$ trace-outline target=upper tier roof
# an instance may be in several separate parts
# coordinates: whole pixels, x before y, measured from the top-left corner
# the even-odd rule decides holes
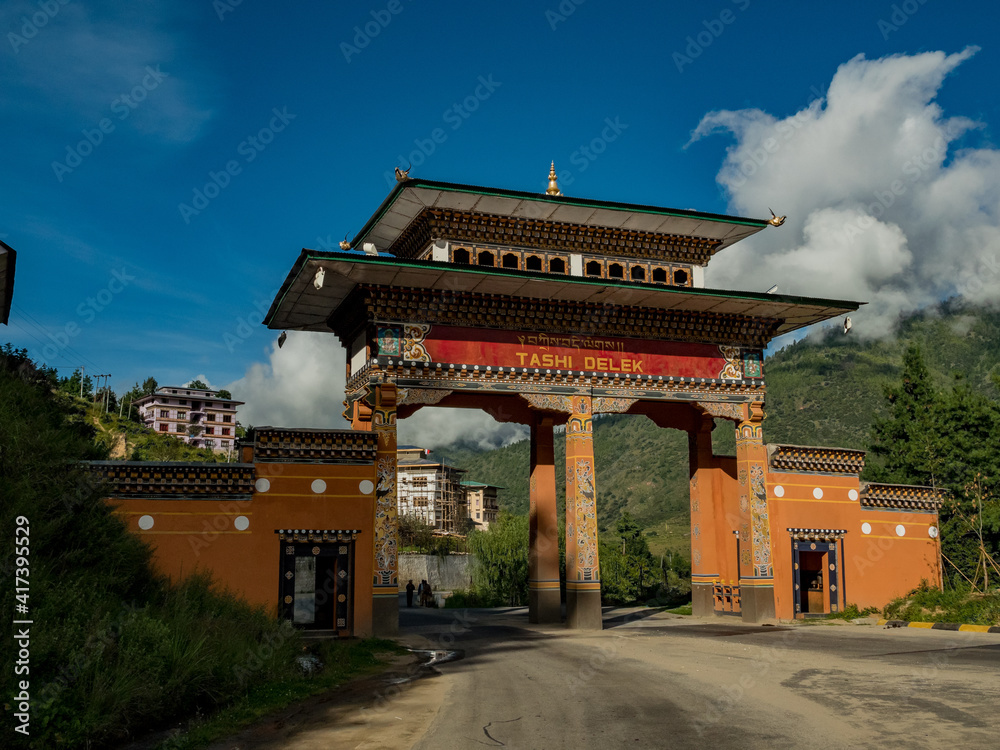
[[[439,223],[429,230],[421,225],[436,212],[440,216],[469,215],[495,217],[515,226],[534,227],[544,226],[581,228],[585,233],[616,237],[634,237],[640,232],[648,242],[651,236],[664,245],[676,245],[681,239],[704,248],[706,257],[765,228],[769,223],[764,220],[719,215],[686,210],[456,184],[418,179],[410,179],[397,185],[351,242],[352,248],[360,250],[364,243],[373,243],[380,253],[385,252],[401,257],[414,257],[428,237],[422,235],[445,235],[448,230]],[[580,237],[579,233],[574,233],[563,242],[564,249],[573,250]],[[602,251],[612,254],[623,254],[614,247]],[[466,237],[443,237],[445,239],[470,239]]]
[[[0,240],[0,323],[6,324],[8,322],[14,287],[16,252],[8,245]]]

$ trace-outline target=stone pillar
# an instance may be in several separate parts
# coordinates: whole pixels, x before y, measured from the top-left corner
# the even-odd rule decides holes
[[[762,436],[763,403],[751,403],[744,406],[743,417],[736,429],[737,463],[740,499],[740,549],[739,572],[741,604],[743,622],[756,624],[776,622],[774,592],[774,583],[767,496],[765,483],[767,455]]]
[[[596,513],[596,494],[591,405],[591,397],[574,395],[571,399],[571,413],[566,426],[566,561],[567,623],[570,628],[583,629],[602,629],[601,600]]]
[[[713,585],[721,573],[717,565],[719,561],[716,548],[714,501],[714,484],[712,434],[713,420],[711,416],[704,416],[701,421],[698,430],[688,432],[689,450],[689,474],[692,582],[692,606],[694,616],[711,616],[714,612]]]
[[[561,619],[560,576],[556,499],[557,495],[554,460],[553,419],[534,412],[531,427],[529,503],[529,623],[559,623]]]
[[[395,636],[398,632],[398,562],[397,453],[396,420],[396,387],[394,383],[378,383],[371,386],[374,390],[368,423],[377,435],[376,465],[377,479],[374,513],[373,607],[372,611],[373,633],[377,636]],[[365,405],[358,402],[355,406],[354,429],[364,429]]]

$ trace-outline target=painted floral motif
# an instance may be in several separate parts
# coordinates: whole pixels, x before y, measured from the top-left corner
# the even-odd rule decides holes
[[[583,580],[592,580],[595,576],[597,563],[596,512],[596,497],[592,462],[587,459],[581,459],[576,462],[575,472],[577,483],[577,505],[576,509],[577,527],[577,565],[582,575]]]
[[[738,474],[739,482],[741,486],[746,486],[747,482],[747,472],[745,468],[740,468]]]
[[[698,404],[706,414],[715,417],[730,419],[736,421],[740,421],[744,418],[743,413],[743,404],[736,402],[703,402],[699,401]]]
[[[376,546],[375,553],[375,571],[373,583],[377,586],[395,586],[397,582],[397,509],[396,486],[396,460],[394,456],[383,456],[378,459],[374,537]]]
[[[700,550],[693,550],[693,561],[696,566],[700,565],[702,557]]]
[[[699,539],[701,533],[700,529],[700,525],[696,524],[693,528],[692,532],[692,536],[696,539]]]
[[[401,356],[404,361],[431,362],[430,357],[426,349],[423,344],[424,339],[432,327],[427,324],[404,324],[403,329],[402,351]]]
[[[595,397],[593,401],[593,411],[595,414],[602,413],[625,413],[639,400],[634,398]]]
[[[521,397],[525,399],[531,406],[537,409],[551,411],[568,412],[572,412],[572,401],[570,396],[549,394],[522,393]]]
[[[751,520],[753,527],[754,575],[761,576],[773,576],[773,567],[771,563],[771,546],[769,528],[768,510],[763,467],[759,464],[752,464],[750,471],[750,476],[753,499],[751,505]]]
[[[741,513],[747,513],[749,510],[749,504],[747,495],[743,493],[740,497],[739,505]]]
[[[718,377],[719,379],[736,380],[741,380],[743,376],[740,357],[741,351],[739,347],[719,345],[719,349],[721,354],[725,360],[725,364]]]

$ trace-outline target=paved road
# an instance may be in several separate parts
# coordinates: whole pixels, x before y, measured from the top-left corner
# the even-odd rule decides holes
[[[471,610],[467,612],[403,609],[402,632],[411,641],[464,650],[464,659],[439,666],[435,694],[441,703],[413,747],[420,750],[490,747],[554,749],[558,748],[833,747],[1000,747],[1000,639],[998,635],[854,626],[745,627],[739,624],[640,612],[606,611],[606,630],[589,634],[527,624],[525,610]],[[379,747],[379,738],[370,735],[364,747]]]
[[[1000,740],[1000,635],[826,624],[789,627],[746,627],[731,620],[700,620],[641,610],[606,610],[604,631],[583,634],[552,626],[529,626],[525,609],[452,611],[402,608],[402,640],[414,647],[461,651],[463,658],[428,668],[400,662],[394,670],[299,704],[213,746],[211,750],[476,750],[487,747],[527,750],[650,748],[999,748]]]

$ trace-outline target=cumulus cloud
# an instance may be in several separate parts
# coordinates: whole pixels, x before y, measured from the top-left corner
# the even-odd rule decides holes
[[[484,450],[500,447],[525,438],[529,435],[528,427],[519,424],[497,422],[487,413],[479,410],[432,407],[424,407],[410,417],[400,422],[398,426],[398,440],[400,444],[410,444],[431,448],[446,446],[457,442]]]
[[[729,210],[740,215],[767,216],[769,206],[788,217],[782,228],[769,229],[721,253],[708,268],[707,283],[714,287],[764,290],[777,282],[781,292],[869,302],[855,317],[854,334],[882,336],[890,332],[898,316],[959,293],[974,303],[997,300],[1000,286],[1000,152],[988,145],[971,146],[980,124],[960,115],[947,116],[935,99],[947,77],[978,50],[970,48],[956,54],[933,52],[868,60],[859,55],[838,68],[824,97],[805,102],[795,113],[781,119],[759,109],[710,112],[693,132],[689,145],[720,131],[734,136],[717,178],[729,195]]]
[[[283,348],[273,344],[266,363],[254,363],[243,377],[225,386],[237,400],[247,402],[239,411],[240,422],[245,425],[263,426],[344,429],[350,427],[342,417],[345,388],[345,351],[331,334],[290,331]]]

